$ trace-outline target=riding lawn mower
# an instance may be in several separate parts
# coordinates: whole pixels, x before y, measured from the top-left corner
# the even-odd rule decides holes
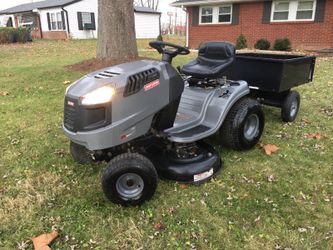
[[[66,90],[63,128],[66,136],[70,139],[70,151],[75,161],[84,164],[88,164],[98,161],[108,161],[107,166],[102,175],[102,188],[107,198],[114,203],[124,205],[138,205],[151,198],[156,190],[158,176],[182,183],[201,184],[217,174],[222,166],[219,153],[203,139],[218,133],[221,144],[225,147],[237,150],[247,150],[252,148],[258,143],[264,128],[264,115],[261,104],[251,93],[248,83],[243,80],[229,80],[225,76],[235,60],[235,46],[225,42],[207,42],[200,47],[197,58],[177,70],[172,65],[173,58],[179,55],[186,55],[190,53],[187,48],[167,42],[155,41],[149,44],[162,55],[162,61],[142,60],[109,67],[89,74],[75,82]]]

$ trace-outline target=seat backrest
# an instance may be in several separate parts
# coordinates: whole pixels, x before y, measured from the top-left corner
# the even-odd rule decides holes
[[[200,61],[200,59],[204,61],[208,60],[208,61],[212,60],[217,61],[224,61],[228,59],[233,60],[235,57],[235,47],[233,44],[226,42],[208,42],[200,46],[198,54],[198,58]]]

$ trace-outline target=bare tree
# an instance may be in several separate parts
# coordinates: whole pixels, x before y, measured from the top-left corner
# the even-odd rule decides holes
[[[144,7],[148,7],[152,9],[157,10],[159,6],[159,0],[136,0],[135,3],[136,5]]]
[[[98,13],[99,11],[98,27],[97,58],[101,59],[124,60],[138,57],[135,29],[134,9],[133,4],[133,0],[98,0]]]

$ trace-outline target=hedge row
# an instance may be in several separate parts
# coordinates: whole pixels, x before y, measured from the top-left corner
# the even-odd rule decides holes
[[[276,39],[274,42],[273,49],[279,51],[289,51],[292,49],[290,40],[288,38],[284,38],[282,39]],[[258,40],[257,41],[255,45],[254,44],[255,49],[263,50],[267,50],[270,49],[271,45],[271,43],[266,39],[262,38]],[[242,49],[247,48],[247,42],[246,37],[242,34],[237,38],[236,45],[236,49]]]
[[[20,43],[24,43],[28,41],[32,41],[30,30],[26,28],[21,28],[4,27],[0,27],[0,44],[13,43],[19,42]]]

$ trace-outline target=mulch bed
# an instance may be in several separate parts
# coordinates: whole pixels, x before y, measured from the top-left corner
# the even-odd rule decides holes
[[[150,58],[138,57],[136,58],[125,59],[117,60],[103,60],[95,58],[90,59],[71,65],[64,66],[69,70],[71,71],[86,72],[91,72],[104,68],[124,63],[140,60],[148,59]],[[150,59],[151,61],[152,60],[154,59]]]

